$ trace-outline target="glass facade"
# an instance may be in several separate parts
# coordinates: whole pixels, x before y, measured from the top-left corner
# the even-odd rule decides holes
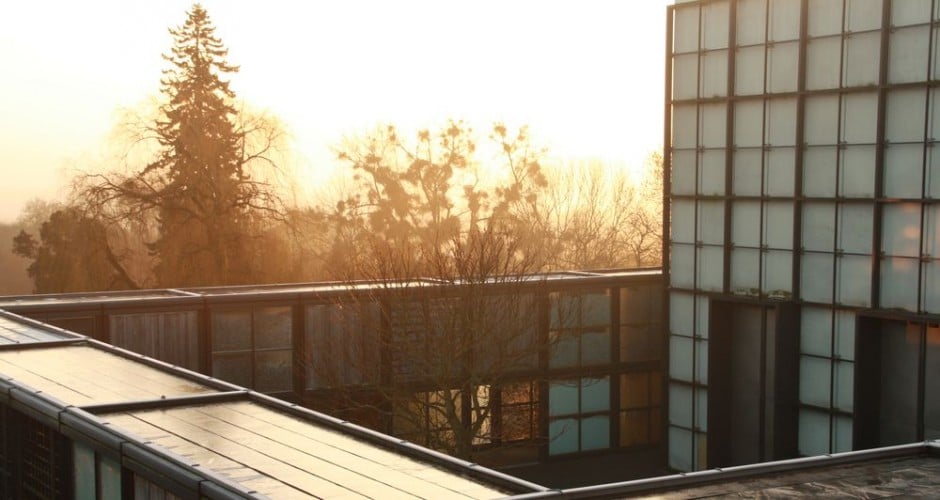
[[[684,471],[722,465],[720,458],[735,455],[727,443],[710,443],[705,414],[716,415],[733,407],[707,378],[717,353],[708,346],[717,328],[734,328],[715,318],[716,300],[738,301],[771,310],[784,303],[773,322],[778,339],[798,338],[798,351],[792,360],[771,352],[755,374],[765,379],[794,366],[798,375],[797,415],[780,414],[781,400],[757,417],[763,428],[758,460],[787,457],[779,438],[783,422],[797,430],[797,455],[839,452],[859,448],[857,383],[866,365],[856,360],[857,317],[862,311],[876,310],[921,322],[935,321],[940,313],[940,190],[940,156],[935,155],[940,110],[937,89],[940,5],[934,0],[706,0],[680,3],[669,9],[667,128],[668,263],[670,354],[669,385],[670,466]],[[768,330],[767,322],[747,328],[755,335]],[[773,387],[765,387],[770,397],[781,397]]]

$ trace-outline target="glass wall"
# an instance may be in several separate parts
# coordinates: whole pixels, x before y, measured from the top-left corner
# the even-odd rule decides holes
[[[211,311],[211,348],[212,376],[265,393],[292,391],[293,357],[292,330],[292,308],[287,306],[259,307]]]

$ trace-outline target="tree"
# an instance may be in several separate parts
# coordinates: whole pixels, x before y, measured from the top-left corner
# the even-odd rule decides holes
[[[195,3],[183,25],[169,31],[175,41],[170,54],[163,56],[170,64],[161,80],[162,92],[166,99],[154,124],[146,129],[144,138],[156,139],[157,156],[143,168],[125,175],[112,173],[87,176],[83,188],[83,198],[90,202],[95,216],[110,224],[153,227],[156,236],[148,245],[156,261],[154,272],[159,286],[214,285],[264,281],[264,259],[258,259],[272,220],[283,221],[283,207],[275,188],[259,173],[260,167],[275,167],[272,156],[281,138],[281,130],[265,117],[251,117],[235,108],[235,95],[224,76],[239,71],[226,61],[227,50],[218,37],[205,9]]]

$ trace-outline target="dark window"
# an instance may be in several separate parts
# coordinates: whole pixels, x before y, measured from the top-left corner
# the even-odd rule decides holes
[[[291,340],[292,328],[292,308],[287,306],[258,308],[251,310],[216,311],[212,315],[212,376],[265,393],[289,391],[292,387],[292,367],[293,349]]]

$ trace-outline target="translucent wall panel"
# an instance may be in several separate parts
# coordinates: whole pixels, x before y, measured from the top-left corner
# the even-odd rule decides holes
[[[843,17],[843,9],[842,2],[829,0],[809,0],[808,5],[808,33],[810,37],[816,37],[828,35],[838,34],[842,32]]]
[[[761,147],[764,142],[762,128],[758,125],[764,122],[764,102],[761,100],[745,100],[734,103],[734,139],[733,143],[737,148],[754,147]]]
[[[674,34],[673,49],[675,53],[684,53],[697,51],[699,47],[699,4],[695,3],[675,6],[674,12]]]
[[[838,157],[838,149],[834,146],[829,147],[812,147],[805,150],[803,158],[804,165],[803,172],[803,192],[805,196],[834,198],[836,194],[836,188]]]
[[[835,375],[833,386],[833,398],[834,408],[846,412],[852,412],[854,408],[854,363],[841,361],[833,361],[833,367]]]
[[[833,423],[832,450],[835,453],[849,452],[853,450],[853,423],[851,417],[839,416],[833,416]]]
[[[874,197],[875,182],[876,150],[874,145],[846,146],[841,152],[840,159],[839,194],[848,197],[861,197],[870,198]]]
[[[803,207],[802,228],[802,245],[805,250],[832,252],[834,248],[835,226],[835,204],[829,203],[805,203]]]
[[[806,65],[807,69],[806,80],[806,87],[810,90],[816,90],[838,88],[841,78],[839,64],[835,64],[841,59],[842,41],[841,37],[829,37],[810,40],[807,45]]]
[[[923,297],[923,306],[924,311],[934,314],[940,313],[940,258],[935,258],[927,261],[923,265],[923,287],[922,291]]]
[[[879,57],[881,45],[881,32],[869,32],[867,33],[853,33],[844,37],[844,50],[843,85],[847,87],[856,87],[877,85],[879,78]]]
[[[882,4],[883,0],[846,0],[846,27],[848,32],[854,32],[870,30],[880,29],[883,9]]]
[[[884,180],[884,193],[887,197],[910,198],[918,198],[922,195],[923,183],[922,179],[923,165],[923,156],[924,146],[920,143],[914,144],[894,144],[886,145],[884,152],[885,156],[884,167],[885,171]]]
[[[856,317],[854,311],[838,310],[834,312],[835,322],[835,343],[836,349],[835,356],[845,360],[851,361],[855,359],[855,325]]]
[[[793,146],[795,143],[796,129],[796,120],[797,102],[795,98],[770,99],[767,106],[766,127],[766,142],[772,146]]]
[[[728,47],[729,20],[729,2],[726,0],[720,0],[706,3],[702,5],[702,18],[701,22],[702,30],[702,38],[701,43],[703,49],[719,49]]]
[[[670,332],[673,334],[692,336],[694,332],[694,296],[690,294],[678,292],[670,292],[669,314],[670,320]]]
[[[695,227],[694,200],[672,200],[671,221],[671,238],[673,242],[680,243],[695,243]]]
[[[789,299],[792,291],[792,252],[784,251],[771,251],[763,252],[762,289],[764,293],[777,298],[785,298]]]
[[[736,42],[741,45],[763,44],[765,41],[765,23],[763,22],[766,17],[766,0],[739,0],[736,7]]]
[[[877,94],[873,92],[864,92],[843,95],[842,118],[841,127],[844,141],[850,144],[871,144],[876,141],[877,121]]]
[[[772,41],[779,41],[794,40],[799,37],[800,29],[800,14],[801,4],[800,0],[779,0],[770,3],[769,24],[769,30],[768,39]]]
[[[799,436],[798,440],[799,454],[807,456],[811,456],[825,454],[829,453],[830,431],[830,419],[829,414],[811,409],[801,408],[799,412]]]
[[[764,182],[764,194],[771,196],[793,196],[794,192],[795,172],[795,148],[791,147],[778,147],[770,149],[766,154]]]
[[[701,73],[702,71],[700,96],[705,98],[714,97],[720,97],[728,95],[728,49],[717,50],[704,53],[701,58]]]
[[[845,203],[839,206],[837,250],[853,253],[871,253],[873,222],[873,206],[868,204]]]
[[[723,285],[723,247],[717,246],[704,246],[697,249],[697,254],[698,258],[697,263],[697,288],[702,290],[713,291],[722,291]]]
[[[839,96],[834,94],[808,96],[805,103],[804,126],[804,142],[809,145],[838,145],[839,119]]]
[[[700,118],[700,145],[707,148],[726,147],[726,131],[727,113],[725,104],[706,104],[701,107]]]
[[[737,49],[736,53],[735,68],[735,95],[749,95],[762,94],[764,90],[765,56],[766,47],[762,45],[746,47]]]
[[[871,261],[869,256],[847,256],[837,257],[837,275],[836,298],[837,303],[846,305],[864,307],[870,306],[871,281]]]
[[[934,0],[905,0],[903,1],[893,1],[891,7],[891,25],[896,27],[929,22],[931,18],[931,5]]]
[[[754,201],[734,201],[732,207],[732,242],[737,248],[742,246],[756,248],[760,246],[760,202]]]
[[[698,210],[697,233],[698,241],[707,244],[711,244],[720,245],[724,243],[724,203],[720,201],[698,201]]]
[[[745,295],[757,295],[760,286],[759,282],[760,274],[760,251],[756,249],[734,248],[731,253],[731,288],[733,293]]]
[[[669,395],[669,420],[670,424],[688,428],[692,428],[692,410],[693,406],[692,395],[692,388],[685,385],[672,383],[674,384],[670,384]]]
[[[811,302],[831,303],[833,298],[832,293],[834,274],[834,262],[832,254],[810,253],[804,253],[801,257],[801,299]]]
[[[940,143],[936,142],[931,142],[927,153],[928,157],[928,163],[926,177],[924,180],[924,188],[926,192],[926,197],[936,199],[940,198]]]
[[[671,162],[672,174],[670,180],[671,193],[679,195],[689,195],[694,194],[695,190],[696,166],[696,159],[697,155],[695,150],[686,149],[688,150],[673,150]]]
[[[671,379],[693,382],[693,339],[675,335],[670,336],[670,350],[669,373]]]
[[[896,89],[888,92],[885,137],[887,142],[922,142],[924,138],[924,121],[917,118],[926,116],[926,89]]]
[[[796,92],[797,88],[797,77],[799,73],[799,45],[797,41],[780,43],[769,46],[767,50],[767,90],[771,93]]]
[[[700,173],[698,177],[698,194],[705,195],[723,195],[725,192],[725,173],[726,153],[724,149],[717,150],[707,150],[700,153]]]
[[[673,100],[693,99],[697,97],[698,85],[698,71],[699,57],[697,53],[676,55],[673,59]]]
[[[807,356],[800,356],[800,363],[799,392],[801,403],[826,408],[830,406],[831,368],[829,359]]]
[[[900,28],[891,31],[889,44],[888,79],[889,83],[901,83],[919,81],[924,81],[928,76],[928,71],[930,32],[930,26],[914,26],[916,27]],[[904,3],[896,1],[892,4]]]
[[[674,148],[687,149],[693,149],[697,147],[697,107],[693,104],[673,105],[673,135],[672,140]]]
[[[786,249],[792,249],[793,245],[793,228],[794,224],[793,215],[793,202],[766,202],[764,206],[764,219],[763,223],[764,231],[765,245],[771,248]]]
[[[696,313],[695,332],[699,337],[708,338],[709,333],[708,329],[709,311],[709,300],[708,296],[696,296]]]
[[[692,453],[693,449],[692,442],[692,432],[688,430],[670,426],[668,436],[669,460],[669,466],[677,470],[687,471],[692,470]]]
[[[733,152],[733,163],[732,184],[733,194],[740,196],[759,196],[761,193],[762,163],[763,153],[762,149],[756,148],[752,149],[738,149]]]
[[[886,204],[883,208],[883,227],[882,250],[886,255],[895,256],[918,257],[921,245],[920,237],[921,213],[921,205],[916,203],[899,203],[897,204]]]
[[[800,343],[800,352],[804,354],[808,354],[827,357],[831,355],[832,347],[832,313],[831,309],[816,307],[801,307],[801,314]]]

